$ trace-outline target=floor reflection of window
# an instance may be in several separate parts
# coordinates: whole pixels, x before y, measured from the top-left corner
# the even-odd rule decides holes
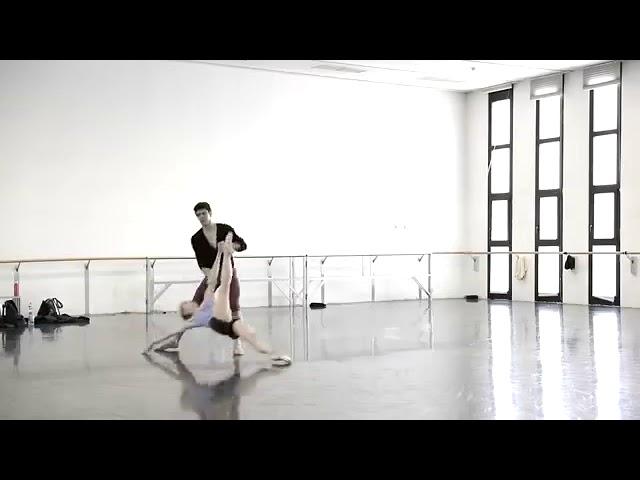
[[[491,334],[492,375],[493,385],[493,390],[496,419],[510,419],[515,418],[515,412],[513,404],[512,386],[511,379],[511,313],[509,307],[505,305],[490,305]]]
[[[542,403],[544,419],[563,419],[567,418],[565,410],[563,396],[562,373],[561,312],[557,310],[540,309],[538,313],[540,346],[540,360],[542,368]]]
[[[621,415],[619,402],[620,398],[620,369],[618,317],[615,311],[593,313],[593,333],[594,355],[597,382],[596,387],[597,419],[619,419]]]

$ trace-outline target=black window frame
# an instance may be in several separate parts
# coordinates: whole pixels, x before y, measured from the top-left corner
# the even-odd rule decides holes
[[[602,131],[594,132],[594,89],[589,89],[589,224],[588,228],[589,250],[592,253],[594,245],[616,246],[616,251],[620,251],[620,194],[621,172],[621,123],[622,85],[621,81],[617,85],[617,128]],[[593,142],[595,137],[617,133],[617,184],[594,186],[593,181]],[[595,195],[601,193],[614,193],[614,237],[610,239],[594,239],[594,201]],[[620,306],[620,256],[616,254],[616,293],[613,302],[593,295],[593,255],[589,255],[588,264],[588,304],[594,305]]]
[[[491,163],[492,153],[496,149],[509,148],[510,152],[509,165],[509,192],[492,194],[491,191],[491,172],[488,173],[488,214],[487,237],[487,251],[491,252],[491,247],[507,247],[509,251],[512,251],[512,232],[513,188],[513,88],[512,88],[489,93],[488,98],[488,168]],[[507,99],[510,101],[510,113],[509,144],[492,146],[492,103]],[[503,240],[491,241],[492,202],[497,200],[507,200],[508,221],[507,236],[507,240]],[[512,255],[508,253],[509,261],[509,288],[507,293],[491,293],[491,261],[492,255],[489,253],[487,264],[487,299],[501,299],[512,300]]]
[[[534,298],[536,302],[563,302],[563,258],[562,254],[563,248],[563,200],[564,170],[563,166],[564,150],[564,74],[562,80],[562,89],[560,95],[560,131],[558,137],[540,139],[540,99],[536,99],[536,136],[535,169],[535,228],[534,239],[535,251],[538,252],[540,247],[550,246],[558,248],[559,280],[559,294],[554,296],[547,295],[541,296],[539,290],[539,255],[535,255],[534,280]],[[559,142],[559,185],[558,189],[544,190],[539,190],[539,156],[540,144]],[[540,202],[543,197],[557,197],[557,240],[540,240]]]

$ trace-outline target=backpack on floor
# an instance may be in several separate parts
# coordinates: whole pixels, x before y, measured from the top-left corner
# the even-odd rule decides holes
[[[20,327],[24,327],[26,325],[26,321],[24,317],[20,314],[14,300],[10,299],[3,303],[2,310],[2,324],[6,326]]]
[[[43,300],[41,304],[37,313],[37,316],[56,316],[60,315],[60,310],[63,306],[62,302],[61,302],[56,298],[50,298]]]
[[[90,318],[83,316],[71,316],[66,314],[62,314],[60,310],[63,306],[62,302],[56,298],[49,298],[42,301],[40,307],[34,320],[34,325],[39,326],[46,325],[65,324],[86,325],[90,323]]]

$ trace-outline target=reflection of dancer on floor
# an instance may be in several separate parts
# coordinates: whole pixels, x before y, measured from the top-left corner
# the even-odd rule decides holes
[[[188,301],[180,303],[179,312],[180,316],[185,320],[185,325],[178,330],[152,343],[145,351],[160,350],[177,347],[182,336],[187,329],[208,326],[219,333],[234,339],[240,338],[248,343],[257,351],[264,354],[272,354],[271,347],[257,338],[253,327],[240,319],[233,319],[229,301],[229,291],[232,275],[232,266],[231,259],[234,252],[232,242],[233,234],[229,233],[224,242],[218,242],[218,254],[209,275],[211,276],[203,303],[199,306],[195,301]],[[291,364],[291,359],[284,355],[276,355],[271,357],[275,365],[284,366]],[[220,269],[220,284],[214,293],[215,277],[218,273]]]
[[[239,420],[240,397],[249,393],[255,389],[258,379],[280,373],[282,369],[262,368],[247,377],[241,377],[239,359],[234,356],[234,372],[226,378],[214,383],[204,383],[198,382],[193,374],[180,359],[178,352],[160,352],[145,355],[146,359],[153,365],[161,369],[171,377],[182,382],[183,391],[181,397],[181,405],[195,411],[200,419],[207,420],[222,419]],[[160,356],[170,359],[174,365],[165,365],[159,361]]]

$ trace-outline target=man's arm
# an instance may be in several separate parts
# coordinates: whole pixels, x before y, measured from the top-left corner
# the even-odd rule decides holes
[[[247,249],[247,247],[246,243],[235,231],[231,226],[229,231],[233,232],[233,237],[232,242],[234,246],[234,250],[237,252],[241,252]]]

